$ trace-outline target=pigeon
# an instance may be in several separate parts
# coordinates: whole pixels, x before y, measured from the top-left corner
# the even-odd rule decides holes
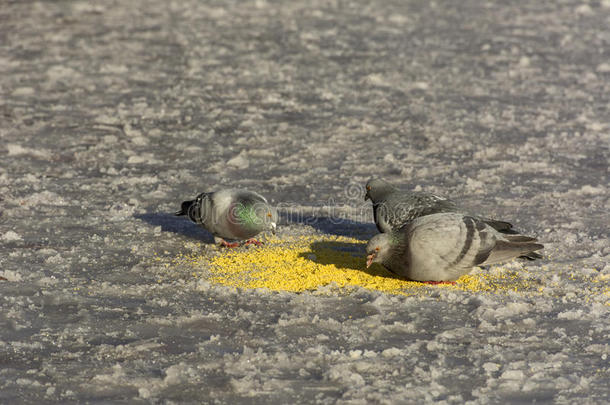
[[[404,191],[399,189],[383,179],[370,179],[366,185],[365,201],[370,199],[373,204],[374,220],[379,231],[383,233],[388,233],[419,217],[442,212],[458,212],[462,211],[455,202],[449,199],[429,193]],[[516,234],[510,223],[487,218],[476,217],[500,232],[512,234]]]
[[[269,230],[275,233],[277,218],[277,211],[269,205],[266,199],[258,193],[240,189],[224,189],[218,191],[200,194],[193,200],[182,202],[181,210],[175,213],[176,217],[186,215],[193,222],[200,225],[214,235],[215,243],[227,247],[238,247],[240,242],[228,242],[224,239],[239,240],[246,240],[246,244],[254,244],[259,245],[263,243],[252,238],[263,231]]]
[[[501,233],[480,219],[459,213],[439,213],[420,217],[388,233],[377,234],[369,241],[366,248],[367,258],[367,268],[373,263],[380,263],[390,271],[409,280],[426,282],[433,284],[448,282],[452,283],[461,276],[470,272],[474,266],[481,266],[508,261],[520,256],[531,256],[542,257],[534,251],[544,248],[535,238],[518,234],[507,234]]]

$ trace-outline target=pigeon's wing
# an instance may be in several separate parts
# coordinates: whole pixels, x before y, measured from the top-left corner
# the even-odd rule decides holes
[[[418,272],[417,279],[430,280],[454,280],[467,273],[475,266],[485,262],[496,244],[496,238],[497,232],[483,222],[471,217],[455,213],[441,213],[420,217],[411,224],[410,248],[413,271]]]
[[[457,211],[457,205],[451,200],[431,194],[419,193],[395,192],[377,206],[376,223],[380,227],[386,229],[382,232],[389,232],[389,229],[396,229],[407,223],[412,221],[417,218],[428,215],[444,212],[452,212]]]
[[[249,206],[257,204],[267,204],[266,198],[259,194],[255,192],[244,190],[233,190],[233,200],[239,204],[241,204],[245,206]]]
[[[475,266],[492,264],[511,260],[520,256],[540,256],[535,251],[543,248],[542,244],[536,243],[536,238],[520,235],[506,235],[498,232],[486,223],[475,218],[457,213],[444,213],[421,217],[412,223],[412,234],[410,240],[410,250],[412,257],[412,266],[435,274],[439,279],[454,280],[467,273]]]
[[[513,225],[509,222],[477,216],[475,218],[485,223],[493,228],[499,232],[507,234],[518,234],[518,232],[513,229]]]

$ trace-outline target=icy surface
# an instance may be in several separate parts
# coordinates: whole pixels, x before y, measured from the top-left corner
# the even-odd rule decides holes
[[[88,402],[291,403],[347,404],[393,403],[609,403],[609,287],[610,271],[608,167],[610,156],[610,3],[606,1],[264,1],[133,0],[117,2],[61,1],[2,1],[0,15],[0,403]],[[537,235],[547,245],[545,261],[511,265],[538,281],[539,288],[498,293],[426,288],[427,294],[406,297],[363,289],[343,290],[331,287],[300,293],[243,290],[217,285],[174,263],[179,254],[216,254],[209,234],[172,215],[183,199],[220,186],[251,187],[279,203],[324,217],[341,213],[354,221],[337,225],[327,219],[298,222],[285,215],[279,237],[316,233],[341,234],[365,240],[375,232],[359,187],[374,174],[406,187],[447,195],[475,210],[511,221],[527,234]]]

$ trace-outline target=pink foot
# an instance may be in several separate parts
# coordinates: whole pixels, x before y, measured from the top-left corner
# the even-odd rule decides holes
[[[239,247],[239,242],[228,242],[223,239],[222,239],[220,243],[220,246],[223,247],[232,248]]]
[[[436,285],[445,284],[450,285],[454,285],[457,283],[454,281],[422,281],[422,283],[432,285]]]
[[[252,238],[251,238],[247,240],[246,240],[244,245],[254,244],[254,245],[258,246],[262,246],[263,244],[263,242],[257,240]]]

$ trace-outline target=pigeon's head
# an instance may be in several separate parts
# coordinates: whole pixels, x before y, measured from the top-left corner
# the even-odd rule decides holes
[[[278,215],[276,210],[265,202],[258,202],[250,205],[246,204],[237,204],[234,208],[234,213],[235,221],[243,227],[258,231],[270,231],[275,233]]]
[[[270,231],[275,235],[276,231],[277,224],[278,218],[277,210],[275,208],[268,206],[267,210],[264,214],[266,229]]]
[[[389,257],[391,253],[391,236],[386,233],[382,233],[374,236],[368,243],[366,248],[367,260],[367,269],[373,263],[384,263]]]
[[[388,194],[395,190],[395,187],[386,181],[382,179],[378,178],[373,178],[366,182],[366,187],[365,201],[370,199],[374,204],[380,201],[385,199]]]

